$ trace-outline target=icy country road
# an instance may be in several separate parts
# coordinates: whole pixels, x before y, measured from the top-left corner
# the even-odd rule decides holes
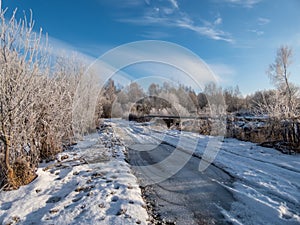
[[[148,195],[156,200],[158,211],[162,218],[176,220],[177,224],[201,224],[199,218],[206,220],[211,216],[209,223],[214,219],[218,223],[224,223],[223,216],[230,224],[268,224],[272,225],[291,224],[300,224],[300,155],[285,155],[275,150],[261,147],[249,142],[244,142],[233,139],[225,139],[216,158],[211,166],[202,174],[198,171],[199,161],[211,137],[188,132],[181,132],[174,130],[168,130],[150,123],[140,124],[121,121],[114,121],[117,133],[121,136],[128,148],[131,165],[138,165],[137,169],[144,168],[140,166],[153,165],[174,153],[173,145],[181,148],[183,153],[177,155],[178,160],[187,153],[197,157],[192,157],[180,171],[170,178],[156,184],[145,187]],[[196,141],[196,150],[191,152],[191,143]],[[136,175],[143,180],[145,176],[139,170]],[[183,137],[184,141],[179,144],[178,140]],[[170,166],[177,164],[176,160]],[[185,219],[190,219],[189,223]]]
[[[176,222],[176,224],[226,224],[224,217],[220,211],[220,208],[230,210],[230,205],[233,200],[232,194],[225,188],[212,180],[218,180],[224,182],[230,182],[230,177],[218,168],[211,166],[203,173],[199,173],[198,168],[200,159],[192,156],[186,165],[177,173],[173,176],[157,184],[154,184],[147,188],[148,199],[156,205],[155,211],[160,215],[160,219],[170,222]],[[139,166],[153,165],[163,160],[171,154],[175,147],[165,144],[161,144],[150,151],[137,151],[129,149],[129,157],[131,166],[137,166],[136,173],[139,173]],[[147,178],[142,173],[139,177]],[[142,150],[144,145],[139,145]],[[182,152],[182,154],[187,154],[189,153]]]

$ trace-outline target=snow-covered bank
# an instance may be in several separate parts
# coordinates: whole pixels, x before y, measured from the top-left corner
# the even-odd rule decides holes
[[[229,211],[222,209],[224,215],[228,220],[234,224],[268,224],[272,225],[293,224],[300,224],[300,155],[286,155],[281,153],[274,149],[261,147],[249,142],[245,142],[234,139],[224,139],[219,152],[213,164],[230,174],[234,179],[233,185],[229,186],[223,185],[232,192],[236,200],[232,205]],[[194,155],[201,157],[211,137],[199,135],[195,133],[160,129],[152,124],[142,124],[130,123],[130,126],[124,124],[122,127],[124,135],[132,143],[139,142],[137,143],[154,144],[164,141],[174,146],[178,146]],[[194,152],[192,146],[196,139],[196,148]],[[184,141],[179,142],[180,137]]]
[[[147,224],[148,217],[144,202],[141,196],[141,192],[135,176],[131,174],[130,166],[125,162],[124,157],[125,148],[114,135],[111,129],[110,128],[101,133],[88,136],[73,149],[62,153],[58,157],[58,161],[40,165],[37,179],[30,184],[14,191],[0,193],[0,224],[68,224]]]

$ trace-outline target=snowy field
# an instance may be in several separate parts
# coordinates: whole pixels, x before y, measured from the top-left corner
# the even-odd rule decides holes
[[[131,174],[130,166],[125,162],[125,148],[122,143],[132,144],[136,143],[151,144],[158,144],[162,141],[181,148],[201,158],[205,148],[212,137],[199,135],[195,133],[172,130],[167,130],[163,127],[154,125],[150,123],[146,124],[129,123],[121,120],[114,120],[111,125],[118,136],[117,138],[110,127],[102,133],[88,136],[71,150],[61,153],[58,157],[57,161],[46,164],[41,164],[38,170],[38,178],[30,184],[15,191],[0,193],[0,224],[148,224],[149,220],[146,209],[136,177]],[[230,210],[221,209],[225,217],[233,224],[257,225],[262,224],[278,225],[287,224],[300,224],[300,155],[285,155],[273,149],[264,148],[252,143],[239,141],[234,139],[224,139],[219,152],[213,164],[230,174],[235,179],[232,185],[221,184],[233,193],[236,200],[232,205]],[[195,143],[196,149],[192,150]]]
[[[61,225],[78,224],[147,224],[148,215],[145,208],[145,204],[141,196],[141,191],[135,177],[131,173],[130,167],[124,160],[124,154],[125,148],[112,133],[112,130],[108,130],[101,134],[95,134],[88,136],[73,149],[60,154],[57,161],[40,165],[37,179],[30,184],[22,187],[18,190],[0,193],[0,224],[6,225],[19,224],[28,224],[32,225],[49,224],[57,224]]]
[[[235,139],[224,139],[219,152],[213,164],[230,174],[234,178],[234,182],[232,186],[223,185],[232,192],[236,200],[232,205],[230,211],[222,210],[225,217],[234,224],[268,224],[272,225],[293,224],[300,224],[300,155],[285,155],[273,149],[261,147],[253,143],[240,141]],[[186,151],[188,151],[201,158],[211,137],[189,132],[181,132],[174,130],[168,130],[150,123],[139,124],[131,122],[130,123],[119,121],[121,125],[122,129],[118,129],[119,135],[123,137],[127,142],[132,144],[136,143],[153,144],[157,144],[163,141],[168,143],[174,146],[178,146]],[[195,151],[192,151],[194,143],[196,146]]]

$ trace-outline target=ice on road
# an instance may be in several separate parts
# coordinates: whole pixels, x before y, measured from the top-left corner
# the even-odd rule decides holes
[[[221,184],[233,194],[235,200],[231,205],[230,210],[226,209],[221,209],[223,214],[230,223],[237,224],[268,224],[272,225],[293,224],[300,224],[300,155],[289,155],[283,154],[272,148],[265,148],[249,142],[245,142],[234,139],[223,139],[219,153],[212,164],[225,171],[234,178],[232,185]],[[118,121],[118,132],[129,144],[137,146],[141,144],[150,145],[158,145],[163,142],[180,148],[200,158],[201,158],[208,143],[211,137],[189,132],[182,132],[175,130],[167,130],[149,123],[140,124],[132,122],[126,122]],[[197,140],[197,145],[194,150],[192,144]],[[178,141],[184,137],[185,142],[179,142]]]

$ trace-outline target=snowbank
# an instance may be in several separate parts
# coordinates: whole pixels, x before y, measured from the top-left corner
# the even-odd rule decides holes
[[[129,165],[125,161],[125,149],[111,130],[105,130],[100,134],[95,134],[88,136],[73,149],[62,153],[58,156],[58,160],[49,164],[42,164],[38,170],[38,177],[31,184],[22,187],[18,190],[0,193],[0,224],[68,224],[147,224],[148,217],[144,202],[141,196],[141,192],[136,177],[132,175]]]
[[[234,179],[234,183],[229,186],[223,185],[232,192],[236,200],[232,205],[230,211],[222,210],[225,217],[234,224],[268,224],[272,225],[293,224],[300,224],[300,155],[289,155],[283,154],[274,149],[261,147],[253,143],[240,141],[235,139],[224,139],[219,152],[213,164],[231,175]],[[148,126],[131,123],[129,127],[123,127],[129,139],[137,141],[141,143],[155,143],[164,141],[174,146],[177,146],[201,158],[208,143],[211,137],[189,132],[181,132],[174,130],[164,130],[158,129],[150,124]],[[192,149],[196,139],[196,149]],[[179,142],[180,138],[185,141]]]

